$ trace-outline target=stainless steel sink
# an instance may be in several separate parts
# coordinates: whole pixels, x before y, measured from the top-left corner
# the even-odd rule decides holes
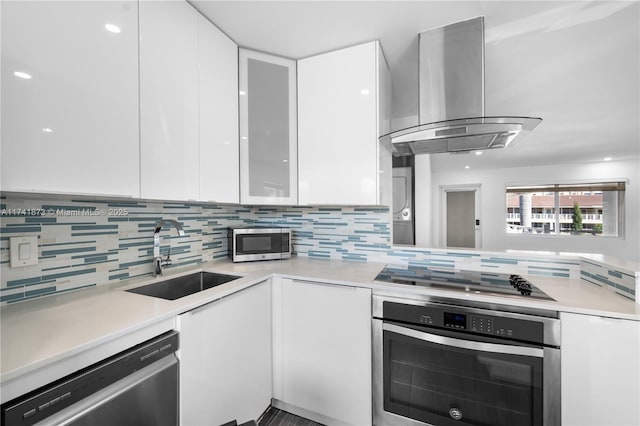
[[[126,290],[133,293],[155,297],[169,300],[173,300],[211,288],[234,280],[240,278],[240,276],[236,276],[216,273],[202,272],[169,279],[164,281]]]

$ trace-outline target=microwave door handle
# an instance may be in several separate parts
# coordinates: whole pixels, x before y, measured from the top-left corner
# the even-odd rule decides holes
[[[428,333],[387,323],[383,323],[383,330],[392,332],[424,341],[445,345],[458,348],[487,352],[516,355],[521,355],[540,358],[543,358],[543,349],[519,346],[515,346],[498,344],[479,342],[447,337]]]

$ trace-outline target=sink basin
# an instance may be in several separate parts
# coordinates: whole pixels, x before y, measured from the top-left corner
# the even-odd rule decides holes
[[[139,287],[126,290],[128,292],[160,298],[169,300],[173,300],[211,288],[239,278],[239,276],[205,272],[199,272],[193,274],[169,279],[159,282]]]

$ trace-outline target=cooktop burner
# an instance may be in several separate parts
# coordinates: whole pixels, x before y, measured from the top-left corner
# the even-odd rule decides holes
[[[502,295],[534,298],[544,300],[554,300],[530,282],[519,275],[487,272],[437,269],[430,269],[423,267],[407,266],[409,267],[387,265],[374,280],[384,282],[461,291],[491,295]]]

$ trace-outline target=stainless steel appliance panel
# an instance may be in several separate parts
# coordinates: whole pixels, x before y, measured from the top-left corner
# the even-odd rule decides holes
[[[373,295],[373,362],[374,424],[381,426],[387,425],[412,426],[434,424],[439,425],[510,425],[560,425],[560,344],[559,319],[474,308],[428,301]]]
[[[42,387],[5,403],[1,407],[2,424],[7,426],[82,425],[102,426],[123,425],[177,425],[179,420],[178,360],[175,354],[179,344],[177,331],[170,331]]]
[[[420,123],[428,123],[468,117],[480,117],[484,115],[484,17],[480,17],[421,32],[419,36],[420,62],[419,66],[420,76],[419,105]]]
[[[229,256],[233,262],[238,262],[264,260],[273,260],[290,258],[292,253],[292,242],[291,238],[292,234],[290,229],[280,228],[243,227],[241,228],[229,228],[228,233],[228,250]]]
[[[65,410],[36,424],[36,426],[100,426],[123,425],[140,426],[144,425],[155,426],[174,426],[178,424],[178,363],[175,355],[158,361],[150,366],[69,407]]]

